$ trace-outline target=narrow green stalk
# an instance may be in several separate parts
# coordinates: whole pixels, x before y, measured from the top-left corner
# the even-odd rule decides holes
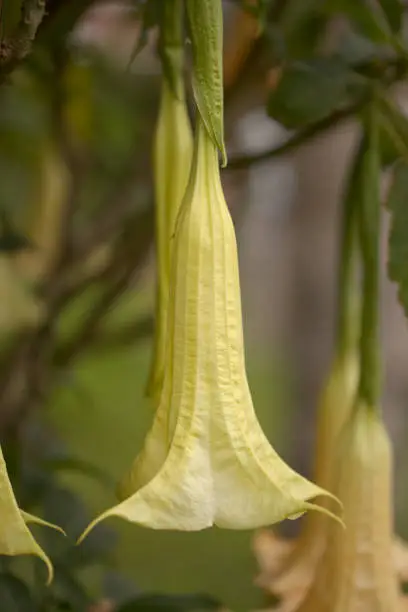
[[[175,96],[179,99],[184,98],[184,89],[181,76],[183,68],[184,54],[183,27],[183,0],[166,0],[164,4],[163,19],[161,26],[161,30],[159,48],[164,74]]]
[[[356,276],[359,253],[358,234],[358,189],[363,155],[363,148],[360,146],[356,154],[348,182],[347,190],[344,198],[342,210],[342,225],[339,254],[338,288],[337,307],[337,322],[335,343],[337,355],[341,356],[347,353],[356,346],[359,328],[359,311],[360,301],[356,284]]]
[[[380,241],[380,182],[381,170],[379,133],[375,101],[369,109],[369,114],[366,135],[366,144],[363,159],[363,170],[361,178],[360,207],[360,236],[364,270],[363,281],[363,297],[360,351],[361,370],[358,395],[367,406],[376,409],[379,405],[380,377],[379,313]]]

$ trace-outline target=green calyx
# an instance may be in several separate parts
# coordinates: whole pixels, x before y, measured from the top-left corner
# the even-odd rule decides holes
[[[183,72],[184,54],[183,15],[183,4],[182,0],[166,0],[164,7],[160,29],[159,52],[164,75],[174,96],[179,99],[184,99],[184,89],[182,76]]]
[[[193,90],[197,107],[203,122],[209,135],[221,153],[223,166],[227,165],[227,158],[224,140],[223,105],[223,67],[222,63],[223,31],[222,4],[220,0],[186,0],[193,54]]]

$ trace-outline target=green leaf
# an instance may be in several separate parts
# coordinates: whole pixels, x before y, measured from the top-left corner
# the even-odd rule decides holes
[[[385,98],[380,101],[380,131],[382,161],[385,166],[402,158],[408,163],[408,118],[402,113],[400,109],[387,99]]]
[[[161,4],[161,0],[151,0],[138,8],[138,16],[141,23],[141,28],[140,33],[135,42],[128,65],[130,68],[138,55],[145,47],[148,41],[148,36],[151,29],[159,25],[162,7]]]
[[[391,186],[388,197],[387,205],[391,213],[391,221],[389,237],[389,249],[388,272],[390,279],[396,283],[398,287],[398,298],[403,307],[406,317],[408,317],[408,205],[408,164],[404,161],[400,161],[395,167]]]
[[[203,610],[221,610],[221,603],[209,595],[201,594],[181,595],[145,594],[138,597],[131,601],[126,603],[119,608],[117,612],[199,612]]]
[[[268,114],[288,128],[298,128],[323,119],[344,104],[349,98],[353,88],[359,83],[363,84],[364,80],[359,77],[343,62],[334,58],[316,58],[306,62],[296,62],[289,66],[285,71],[277,87],[270,96],[268,102]]]
[[[26,584],[21,580],[12,574],[7,572],[8,573],[0,573],[0,610],[7,612],[36,612],[37,607],[31,596],[30,592]]]
[[[287,0],[284,5],[278,27],[284,39],[287,57],[293,60],[311,56],[315,54],[326,29],[328,15],[322,9],[322,0]]]
[[[386,17],[391,29],[394,33],[398,33],[402,26],[402,21],[403,17],[404,9],[403,3],[399,0],[378,0],[383,12]]]
[[[380,4],[387,4],[390,0],[384,0],[380,3],[376,0],[326,0],[325,10],[332,15],[341,14],[348,18],[356,30],[361,34],[373,42],[380,44],[388,44],[392,33],[385,12]],[[393,14],[393,21],[395,21],[395,12],[391,11]],[[398,2],[398,0],[391,0],[391,3]]]

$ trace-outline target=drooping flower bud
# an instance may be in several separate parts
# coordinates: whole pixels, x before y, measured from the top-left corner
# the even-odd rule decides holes
[[[0,446],[0,515],[1,519],[0,524],[0,555],[14,556],[19,555],[35,555],[42,559],[47,566],[48,574],[48,583],[51,582],[53,575],[53,568],[50,560],[46,554],[35,540],[27,526],[28,523],[34,523],[56,529],[64,533],[60,528],[38,518],[19,509],[13,491],[8,475],[4,458]]]
[[[156,252],[158,272],[156,298],[155,334],[152,363],[147,388],[147,395],[159,399],[163,381],[166,337],[166,327],[168,311],[169,282],[172,240],[175,228],[175,222],[187,185],[192,158],[193,140],[190,122],[187,111],[181,76],[179,73],[175,92],[165,77],[163,81],[160,108],[154,144],[154,161],[156,208]]]
[[[232,529],[249,529],[295,517],[310,509],[322,509],[308,500],[328,493],[299,475],[287,466],[270,445],[256,417],[246,376],[244,352],[237,249],[234,229],[221,187],[217,148],[199,117],[191,176],[176,225],[171,277],[167,349],[163,390],[152,428],[147,436],[144,447],[121,487],[122,502],[105,512],[87,529],[86,533],[99,521],[110,516],[118,516],[154,529],[199,530],[215,525]]]

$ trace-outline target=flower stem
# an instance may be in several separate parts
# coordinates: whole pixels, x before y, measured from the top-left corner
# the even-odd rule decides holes
[[[369,408],[376,409],[379,404],[380,376],[379,319],[379,275],[380,259],[379,255],[380,229],[380,177],[381,171],[379,133],[376,106],[374,101],[369,109],[369,113],[365,141],[365,148],[362,163],[360,199],[360,236],[364,270],[363,281],[363,298],[360,349],[360,359],[361,369],[358,396]]]
[[[166,0],[163,13],[159,47],[159,51],[162,63],[164,74],[175,96],[180,99],[184,99],[184,89],[182,76],[184,56],[183,25],[183,4],[182,0]]]
[[[342,224],[339,255],[338,286],[337,306],[338,304],[336,336],[336,352],[340,357],[348,353],[356,347],[360,322],[359,311],[360,301],[357,288],[356,277],[359,254],[358,231],[358,206],[359,178],[363,156],[363,148],[361,145],[356,153],[348,181],[347,190],[343,201],[342,214]]]

